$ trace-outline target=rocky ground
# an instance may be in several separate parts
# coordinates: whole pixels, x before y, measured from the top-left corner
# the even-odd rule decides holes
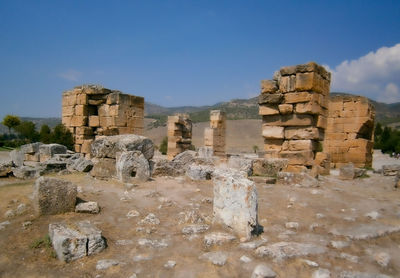
[[[258,264],[265,264],[280,277],[400,277],[400,191],[393,189],[394,177],[386,177],[368,171],[369,177],[347,181],[341,180],[335,175],[319,178],[319,187],[307,188],[297,185],[270,184],[257,183],[259,207],[259,222],[265,231],[248,243],[241,243],[229,230],[212,224],[213,181],[192,181],[185,177],[157,177],[150,181],[136,184],[124,184],[114,180],[97,180],[86,174],[72,174],[56,177],[71,181],[80,187],[78,195],[81,199],[98,202],[101,208],[100,214],[87,214],[69,213],[61,215],[34,217],[31,198],[34,180],[20,180],[13,178],[0,178],[0,277],[250,277]],[[55,258],[51,248],[45,240],[50,222],[89,220],[102,230],[108,246],[103,252],[68,263],[61,262]],[[375,165],[393,163],[387,156],[377,155]]]

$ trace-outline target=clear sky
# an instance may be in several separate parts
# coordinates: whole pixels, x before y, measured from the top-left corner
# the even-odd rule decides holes
[[[273,72],[283,66],[315,61],[326,66],[335,76],[330,91],[344,91],[364,95],[380,101],[389,102],[400,102],[400,1],[261,1],[214,1],[164,1],[91,1],[87,0],[11,1],[0,0],[0,117],[10,113],[22,116],[42,117],[61,116],[61,93],[77,85],[91,83],[145,97],[146,101],[166,106],[197,105],[208,105],[236,98],[248,98],[259,94],[260,79],[272,79]]]

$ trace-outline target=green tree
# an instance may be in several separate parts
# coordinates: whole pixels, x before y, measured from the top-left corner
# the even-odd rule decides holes
[[[46,125],[42,125],[42,126],[39,133],[40,137],[40,142],[47,144],[51,142],[51,130],[48,125],[44,124]]]
[[[10,115],[6,115],[3,119],[2,123],[3,125],[8,127],[9,131],[9,134],[11,134],[11,128],[15,129],[14,128],[21,124],[21,121],[19,117],[18,116]]]
[[[167,154],[168,142],[168,138],[166,135],[161,142],[160,145],[159,150],[163,155]]]
[[[58,124],[54,129],[51,135],[51,142],[53,143],[57,143],[65,146],[69,149],[72,150],[74,145],[74,142],[72,133],[62,124]]]
[[[259,149],[257,145],[253,145],[252,150],[253,148],[254,153],[257,153],[258,149]]]
[[[23,139],[26,139],[31,142],[35,142],[39,139],[39,135],[37,131],[34,123],[30,121],[22,121],[19,125],[14,128],[20,135]]]

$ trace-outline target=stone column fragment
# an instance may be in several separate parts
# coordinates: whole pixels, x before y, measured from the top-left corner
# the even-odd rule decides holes
[[[226,124],[226,116],[225,112],[218,110],[211,110],[210,113],[210,127],[205,129],[204,137],[205,147],[209,147],[213,150],[213,154],[219,156],[225,156],[225,146]]]
[[[185,151],[190,149],[192,141],[192,123],[190,119],[188,114],[177,114],[173,116],[168,116],[168,121],[167,125],[168,133],[168,146],[167,155],[168,159],[172,159],[178,154]]]

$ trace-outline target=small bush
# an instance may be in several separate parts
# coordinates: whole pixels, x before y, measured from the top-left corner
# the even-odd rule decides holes
[[[164,155],[168,154],[167,153],[168,143],[168,138],[169,137],[165,136],[160,144],[159,149],[160,152]]]

